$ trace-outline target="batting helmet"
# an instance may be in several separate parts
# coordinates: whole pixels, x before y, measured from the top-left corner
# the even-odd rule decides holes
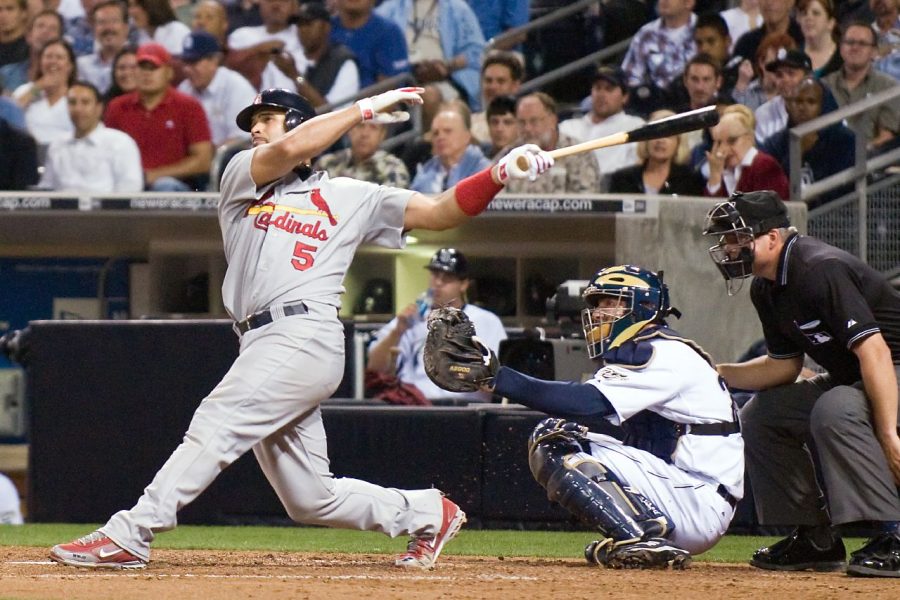
[[[452,274],[462,278],[468,277],[468,265],[466,257],[458,250],[454,248],[442,248],[435,253],[425,268],[434,271],[439,271]]]
[[[265,109],[279,109],[285,111],[285,131],[289,131],[298,126],[304,121],[316,116],[316,111],[310,103],[303,96],[285,89],[271,88],[258,93],[252,104],[243,109],[236,117],[236,122],[240,129],[248,132],[251,130],[253,117],[258,112]]]
[[[622,265],[602,269],[593,276],[582,295],[587,306],[582,312],[582,322],[589,358],[595,358],[631,339],[648,323],[661,322],[671,313],[680,314],[670,306],[668,290],[661,277],[653,272],[633,265]],[[604,296],[618,299],[617,306],[597,307]]]

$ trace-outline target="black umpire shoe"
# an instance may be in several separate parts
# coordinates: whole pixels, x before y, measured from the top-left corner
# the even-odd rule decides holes
[[[767,570],[792,571],[814,570],[822,572],[843,570],[845,567],[846,553],[842,538],[835,536],[830,547],[821,549],[814,545],[809,536],[803,532],[801,528],[797,528],[789,536],[770,546],[757,550],[750,561],[751,566]]]
[[[900,533],[883,533],[874,537],[860,549],[852,553],[847,570],[847,575],[869,577],[900,577]]]

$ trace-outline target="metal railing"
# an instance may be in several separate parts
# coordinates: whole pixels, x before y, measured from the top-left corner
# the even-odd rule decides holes
[[[810,212],[810,233],[829,243],[845,249],[884,272],[896,270],[899,254],[889,246],[879,245],[879,255],[870,258],[869,248],[871,223],[868,214],[870,206],[880,211],[882,221],[897,221],[888,217],[889,213],[900,211],[900,179],[888,178],[878,186],[879,194],[872,194],[869,189],[868,175],[881,169],[900,163],[900,147],[872,157],[866,157],[866,132],[854,129],[856,141],[854,166],[807,186],[803,186],[801,177],[802,159],[801,141],[804,136],[887,103],[900,101],[900,86],[895,86],[790,129],[789,136],[789,148],[791,199],[807,201],[814,197],[848,184],[854,184],[854,190],[840,199],[829,202]],[[833,215],[843,215],[843,224],[837,228],[832,227]],[[855,230],[852,243],[844,231],[852,221]],[[882,207],[882,197],[890,199]],[[896,238],[898,229],[894,228],[891,234]]]
[[[514,41],[531,32],[545,27],[565,18],[586,10],[592,6],[598,4],[598,0],[578,0],[570,5],[560,8],[518,27],[506,31],[488,40],[485,47],[485,53],[495,49],[506,48]]]

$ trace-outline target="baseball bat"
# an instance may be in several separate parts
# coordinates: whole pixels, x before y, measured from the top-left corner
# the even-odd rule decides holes
[[[629,143],[673,136],[699,129],[715,126],[719,120],[719,116],[715,106],[709,106],[703,108],[670,116],[651,122],[627,132],[622,132],[598,138],[581,143],[549,151],[550,156],[557,159],[572,155],[597,149]],[[528,170],[528,162],[526,157],[520,156],[517,160],[517,166],[523,170]]]

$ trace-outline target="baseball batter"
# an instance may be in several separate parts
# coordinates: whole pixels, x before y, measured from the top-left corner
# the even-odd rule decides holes
[[[447,344],[449,360],[434,369],[439,383],[454,390],[462,373],[470,373],[474,382],[514,401],[552,415],[569,418],[604,417],[626,430],[625,440],[588,432],[587,428],[560,418],[545,418],[533,432],[529,444],[529,463],[536,480],[546,489],[550,500],[558,503],[605,536],[584,549],[588,561],[614,568],[687,567],[691,554],[706,551],[724,535],[743,492],[743,445],[734,405],[709,356],[698,345],[666,326],[665,317],[679,312],[670,306],[667,288],[655,273],[626,264],[597,271],[582,295],[587,305],[581,316],[590,358],[602,359],[602,367],[585,383],[543,381],[506,367],[488,368],[487,377],[479,365],[496,365],[496,358],[475,338],[471,338],[485,358],[472,365],[453,364],[454,357],[465,355],[451,339]],[[432,364],[441,363],[441,343],[429,335],[428,352],[435,356]],[[450,315],[448,321],[459,319],[461,315]]]
[[[240,354],[221,382],[198,406],[184,439],[130,510],[118,512],[99,530],[49,551],[53,561],[81,567],[143,568],[150,559],[150,545],[156,534],[176,527],[178,509],[194,500],[226,466],[251,449],[291,518],[302,523],[382,532],[390,536],[410,535],[407,552],[396,560],[398,567],[432,568],[446,542],[454,537],[466,518],[461,509],[435,489],[409,491],[384,488],[359,480],[334,477],[329,470],[326,439],[319,405],[336,390],[343,373],[343,327],[338,318],[342,281],[358,246],[366,242],[402,249],[406,230],[415,229],[439,230],[453,227],[480,213],[509,178],[535,179],[553,165],[553,159],[532,145],[514,149],[500,162],[434,197],[310,171],[308,164],[361,120],[388,123],[408,119],[408,113],[391,110],[398,102],[421,104],[422,88],[403,88],[365,99],[343,109],[319,116],[304,98],[286,90],[265,90],[237,116],[237,124],[252,135],[252,148],[234,157],[223,174],[219,215],[228,267],[223,287],[224,302],[240,337]],[[518,168],[516,159],[525,156],[529,169]]]

